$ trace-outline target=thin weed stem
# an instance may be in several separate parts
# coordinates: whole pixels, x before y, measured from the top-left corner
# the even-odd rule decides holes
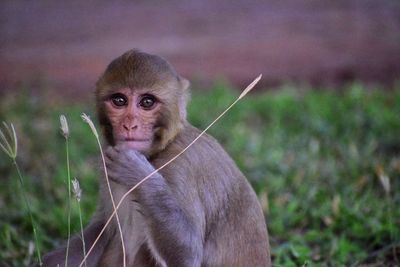
[[[69,135],[69,128],[67,120],[64,114],[60,116],[61,132],[65,139],[66,158],[67,164],[67,181],[68,197],[67,204],[68,208],[67,214],[68,234],[66,251],[65,260],[65,267],[68,267],[68,260],[70,243],[71,233],[71,181],[70,170],[69,149],[69,145],[68,141]]]
[[[83,254],[85,258],[86,255],[86,251],[83,227],[82,214],[80,202],[81,201],[82,191],[79,184],[79,181],[75,178],[76,179],[72,180],[73,190],[76,200],[77,200],[79,217],[80,223],[82,246]],[[85,262],[85,266],[87,266],[86,260]]]
[[[254,81],[250,83],[235,101],[229,106],[212,122],[187,146],[180,152],[160,167],[148,175],[139,182],[124,194],[120,200],[112,213],[105,224],[87,253],[86,257],[82,261],[79,267],[82,267],[83,263],[89,255],[100,238],[111,221],[113,217],[117,212],[118,209],[127,196],[139,186],[147,180],[156,173],[167,166],[184,153],[199,139],[206,133],[209,128],[210,128],[222,117],[239,101],[249,92],[250,92],[259,81],[263,75],[260,74]],[[118,214],[117,217],[118,219]]]
[[[101,155],[105,176],[105,178],[110,196],[113,208],[113,212],[111,218],[116,214],[116,218],[118,229],[120,234],[121,242],[123,253],[123,267],[126,267],[126,252],[125,248],[124,239],[120,222],[119,216],[116,211],[116,207],[109,180],[108,174],[105,162],[105,159],[103,151],[97,131],[93,123],[90,119],[86,114],[82,114],[82,119],[87,123],[88,123],[91,129],[93,134],[95,135]],[[87,255],[85,256],[80,265],[81,267],[84,261],[85,262],[90,252],[93,247],[93,244],[90,250],[89,250]]]
[[[67,137],[65,138],[66,150],[67,172],[68,193],[68,218],[67,217],[68,223],[68,235],[66,251],[65,262],[65,267],[69,266],[68,265],[68,260],[70,243],[71,233],[71,183],[70,170],[69,151],[68,139]]]
[[[23,179],[18,163],[17,164],[15,157],[13,160],[13,164],[15,167],[16,168],[20,183],[22,195],[25,202],[26,207],[29,215],[33,231],[35,242],[36,249],[38,261],[39,261],[39,265],[42,266],[42,262],[40,250],[38,237],[37,232],[34,221],[30,205],[26,195],[26,192],[24,183]]]
[[[107,185],[112,203],[113,209],[113,215],[116,214],[116,218],[118,227],[120,234],[122,246],[123,254],[123,266],[126,267],[126,253],[125,248],[124,239],[120,222],[119,215],[115,212],[117,212],[117,207],[116,207],[111,188],[109,181],[107,168],[106,168],[104,155],[99,139],[97,139],[101,154],[103,165],[104,170],[106,179]],[[122,197],[121,201],[123,199]]]
[[[83,227],[82,214],[80,202],[78,200],[78,209],[80,222],[81,234],[82,238],[83,254],[85,258],[86,256],[86,248],[84,236],[83,229]],[[87,267],[87,263],[85,260],[85,266]]]
[[[18,148],[18,142],[16,132],[12,122],[9,126],[6,122],[2,122],[4,130],[0,129],[0,148],[11,158],[14,165],[16,169],[20,183],[21,188],[21,192],[29,215],[33,231],[34,236],[37,255],[39,262],[40,267],[42,264],[41,256],[38,237],[31,209],[29,202],[27,198],[26,191],[23,178],[18,164],[16,160],[17,156]]]

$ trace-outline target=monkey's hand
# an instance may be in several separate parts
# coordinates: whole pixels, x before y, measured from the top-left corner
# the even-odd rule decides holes
[[[105,156],[105,160],[108,174],[110,179],[118,183],[131,187],[135,185],[155,170],[154,168],[144,155],[139,152],[135,150],[131,150],[120,147],[110,147],[106,149]]]

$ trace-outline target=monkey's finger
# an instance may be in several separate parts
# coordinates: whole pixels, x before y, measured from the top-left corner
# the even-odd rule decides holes
[[[121,167],[119,163],[117,161],[113,161],[106,158],[105,163],[107,170],[109,170],[116,169]]]
[[[139,162],[146,162],[148,161],[146,157],[140,152],[136,150],[127,150],[126,154],[128,158],[132,161]]]
[[[106,157],[113,161],[118,158],[118,154],[120,154],[112,147],[108,147],[105,152]]]
[[[113,180],[115,180],[116,175],[117,177],[115,170],[111,168],[109,169],[107,169],[107,173],[109,178]]]
[[[124,146],[119,144],[119,145],[114,146],[114,149],[115,151],[120,153],[126,151],[127,150]]]
[[[109,146],[105,149],[104,154],[107,156],[112,153],[113,153],[114,149],[113,147]]]
[[[131,161],[135,161],[140,158],[138,156],[136,150],[127,150],[125,154],[127,158]]]
[[[114,181],[118,182],[120,181],[120,177],[121,175],[117,170],[111,169],[109,170],[108,171],[108,178]]]
[[[104,161],[105,160],[104,164],[105,163],[107,167],[111,164],[114,164],[115,163],[114,158],[109,156],[109,155],[106,154],[105,157]]]

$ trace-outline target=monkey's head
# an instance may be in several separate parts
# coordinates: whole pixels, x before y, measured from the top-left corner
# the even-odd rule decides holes
[[[186,120],[186,105],[188,98],[188,92],[189,82],[178,75],[171,65],[161,57],[141,52],[137,50],[130,50],[111,62],[96,84],[96,99],[98,118],[107,142],[111,146],[120,145],[137,150],[150,156],[164,149],[167,144],[178,134]]]

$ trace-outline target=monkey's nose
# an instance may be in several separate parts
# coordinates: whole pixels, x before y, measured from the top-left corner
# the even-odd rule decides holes
[[[137,128],[137,124],[133,123],[125,123],[124,122],[123,127],[127,132],[131,132],[129,131],[134,130]]]

